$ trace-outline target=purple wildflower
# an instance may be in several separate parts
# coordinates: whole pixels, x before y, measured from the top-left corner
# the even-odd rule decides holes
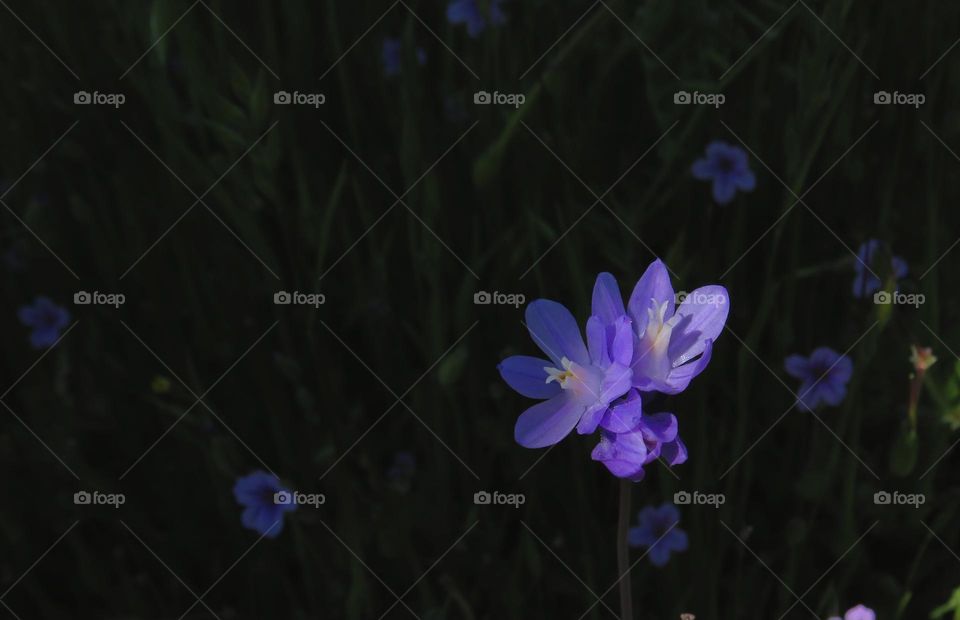
[[[257,470],[248,475],[237,479],[233,489],[236,501],[244,507],[241,519],[243,526],[258,532],[267,538],[275,538],[282,532],[285,513],[295,510],[296,505],[292,500],[291,492],[281,485],[277,477],[261,470]]]
[[[658,507],[647,506],[638,513],[638,525],[629,529],[628,536],[628,544],[633,547],[647,547],[651,563],[658,567],[664,566],[672,553],[685,551],[688,547],[688,538],[686,532],[677,527],[679,520],[679,512],[673,504],[665,503]]]
[[[876,614],[872,609],[868,608],[861,604],[847,610],[847,611],[842,619],[836,615],[827,620],[876,620]]]
[[[697,180],[712,181],[712,190],[713,196],[717,203],[722,205],[731,202],[737,190],[749,192],[755,188],[756,180],[754,173],[750,170],[746,151],[739,147],[722,141],[713,141],[706,147],[706,157],[695,161],[690,171]]]
[[[69,322],[72,315],[64,308],[55,304],[52,300],[44,296],[38,296],[31,305],[24,305],[18,311],[18,317],[21,323],[33,330],[30,335],[31,346],[38,349],[52,346],[59,338],[62,330]]]
[[[579,434],[593,433],[611,402],[623,395],[630,389],[631,375],[629,364],[633,354],[633,345],[629,320],[625,316],[606,327],[593,317],[587,323],[588,351],[574,316],[563,306],[553,301],[540,299],[530,303],[525,311],[528,331],[549,360],[527,356],[513,356],[506,359],[497,367],[507,384],[522,395],[545,400],[527,409],[516,422],[515,439],[521,446],[537,449],[555,444],[576,428]]]
[[[882,286],[880,276],[891,274],[895,282],[904,278],[908,273],[908,266],[905,260],[898,256],[891,256],[890,270],[881,268],[875,275],[870,269],[878,269],[877,260],[885,245],[877,239],[868,239],[858,249],[858,260],[854,263],[855,275],[853,283],[853,295],[858,299],[872,294],[880,290]]]
[[[469,37],[476,38],[486,29],[487,25],[499,26],[506,23],[506,16],[501,7],[503,0],[486,0],[486,11],[481,10],[481,0],[452,0],[447,9],[447,19],[452,24],[466,24]]]
[[[382,60],[384,68],[384,74],[389,77],[393,77],[399,75],[402,67],[402,43],[400,38],[392,37],[388,37],[383,40],[382,55]],[[426,52],[421,48],[417,47],[415,52],[418,63],[422,66],[426,63]]]
[[[640,391],[655,391],[667,394],[676,394],[686,389],[692,379],[705,369],[711,357],[713,342],[721,333],[729,312],[729,298],[725,287],[714,285],[701,287],[684,296],[679,306],[675,306],[676,299],[665,264],[658,259],[651,263],[636,285],[625,309],[616,280],[611,274],[603,273],[598,276],[593,293],[593,312],[603,325],[608,325],[626,313],[632,323],[633,332],[632,385]]]
[[[853,364],[851,359],[827,347],[819,347],[812,352],[808,358],[796,354],[787,357],[784,364],[786,372],[791,376],[801,380],[798,406],[802,409],[811,411],[823,403],[832,406],[840,405],[846,394],[846,385],[852,376]]]

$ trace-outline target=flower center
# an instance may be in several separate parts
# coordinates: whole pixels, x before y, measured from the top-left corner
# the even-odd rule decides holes
[[[573,369],[573,362],[563,356],[561,363],[563,370],[551,367],[544,368],[548,375],[546,382],[548,384],[553,381],[558,382],[562,389],[569,389],[569,384],[571,379],[578,379]]]

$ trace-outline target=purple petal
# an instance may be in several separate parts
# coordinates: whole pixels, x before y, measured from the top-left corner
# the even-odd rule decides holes
[[[605,272],[598,275],[593,291],[592,300],[592,314],[598,317],[605,326],[611,324],[626,313],[619,287],[613,275]]]
[[[735,183],[736,187],[741,190],[749,192],[755,190],[756,180],[754,173],[750,169],[745,169],[736,176]]]
[[[593,460],[602,462],[613,475],[617,477],[638,481],[644,477],[643,466],[647,458],[647,449],[640,433],[632,433],[616,434],[602,431],[600,443],[595,447],[591,454]]]
[[[640,329],[638,335],[642,335],[648,320],[647,310],[654,304],[658,307],[667,301],[667,309],[664,317],[665,321],[672,317],[674,310],[675,298],[668,271],[662,261],[658,259],[649,265],[645,272],[636,285],[630,297],[628,305],[630,315]]]
[[[677,437],[678,425],[675,415],[668,413],[658,413],[656,414],[644,416],[641,421],[641,428],[644,436],[651,442],[655,441],[665,443],[673,441]]]
[[[642,412],[642,400],[640,394],[635,390],[631,390],[624,399],[615,406],[610,407],[605,413],[600,423],[603,428],[614,433],[625,433],[630,431],[637,427],[641,420]]]
[[[665,383],[658,385],[657,390],[667,394],[675,394],[681,392],[686,389],[692,379],[699,375],[708,365],[712,355],[712,341],[707,340],[702,355],[694,361],[672,369],[668,375]]]
[[[541,349],[554,363],[557,368],[561,367],[561,359],[565,357],[574,362],[586,366],[590,363],[589,356],[575,318],[563,305],[549,300],[539,299],[530,303],[526,310],[527,326],[534,340]]]
[[[712,285],[698,288],[688,294],[684,300],[676,310],[676,316],[682,317],[673,329],[668,354],[674,367],[682,365],[704,351],[706,340],[715,341],[722,331],[728,316],[730,307],[728,291],[722,286]]]
[[[794,354],[787,357],[784,362],[784,367],[787,373],[791,376],[798,379],[805,380],[810,378],[810,366],[807,358],[797,354]]]
[[[694,178],[698,180],[711,180],[716,173],[716,170],[713,164],[710,160],[703,158],[705,159],[699,159],[695,161],[691,168],[691,172]]]
[[[688,455],[687,448],[678,435],[675,440],[671,442],[663,444],[661,448],[661,455],[668,465],[673,466],[686,462]]]
[[[587,320],[586,329],[587,343],[589,356],[592,362],[599,365],[604,365],[610,361],[610,358],[607,346],[607,327],[598,316],[592,316]]]
[[[727,175],[722,175],[715,178],[713,183],[712,190],[713,196],[716,202],[721,205],[730,203],[736,194],[736,187],[734,179]]]
[[[501,376],[510,387],[522,395],[530,398],[547,399],[559,394],[562,390],[557,382],[546,383],[547,375],[545,368],[551,366],[551,362],[543,359],[529,356],[512,356],[499,363],[498,368]]]
[[[557,396],[528,408],[518,419],[515,428],[515,440],[521,445],[528,448],[539,448],[552,445],[560,441],[572,431],[586,409],[583,403],[574,398],[569,397],[566,393],[562,393]]]
[[[609,354],[611,361],[625,366],[629,366],[633,356],[634,342],[632,326],[632,321],[626,316],[620,316],[614,324],[614,335],[612,343],[609,349]]]

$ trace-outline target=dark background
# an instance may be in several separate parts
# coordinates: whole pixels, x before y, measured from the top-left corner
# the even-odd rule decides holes
[[[826,616],[863,602],[884,618],[925,618],[960,585],[956,433],[942,419],[958,408],[956,277],[958,224],[960,57],[960,5],[950,2],[511,1],[503,4],[509,22],[474,39],[446,20],[443,2],[223,2],[116,1],[41,3],[4,0],[1,175],[7,184],[0,213],[0,249],[14,253],[3,278],[3,385],[0,613],[19,618],[178,618],[200,597],[221,618],[378,618],[403,594],[388,618],[578,618],[597,598],[616,610],[616,480],[588,455],[597,438],[571,436],[545,455],[514,444],[513,423],[529,402],[502,384],[495,366],[506,355],[535,353],[518,308],[473,304],[481,289],[556,299],[585,321],[595,274],[612,271],[626,292],[657,255],[677,274],[677,291],[717,282],[729,289],[733,309],[710,366],[685,393],[663,403],[677,415],[691,458],[672,474],[655,463],[634,490],[634,511],[670,500],[678,490],[724,493],[724,507],[680,507],[691,547],[660,570],[642,559],[631,572],[637,618],[736,619]],[[297,509],[274,541],[242,528],[232,484],[255,469],[271,470],[294,489],[326,494],[322,509]],[[791,408],[797,383],[783,372],[783,358],[821,346],[849,353],[856,369],[844,404],[812,416]],[[866,238],[881,238],[911,265],[901,290],[926,295],[921,307],[883,307],[850,296],[855,250]],[[721,208],[688,170],[714,138],[747,148],[758,187]],[[907,475],[894,475],[889,464],[905,431],[910,343],[932,346],[939,358],[920,403],[916,464]],[[40,294],[69,309],[77,325],[48,353],[32,349],[16,311]],[[400,77],[384,77],[380,49],[387,36],[403,37],[404,61]],[[723,92],[722,108],[673,105],[674,91]],[[124,493],[120,509],[73,505],[78,490]],[[125,293],[122,308],[73,305],[78,290]],[[522,508],[473,505],[480,489],[525,494]],[[920,509],[874,505],[878,490],[926,494]],[[273,305],[277,290],[324,293],[321,308]],[[478,90],[526,94],[522,108],[473,105]],[[926,94],[922,108],[873,105],[878,90]],[[126,94],[121,108],[73,105],[79,90]],[[321,108],[274,105],[278,90],[325,94]],[[402,481],[387,475],[398,451],[413,453],[417,470]],[[186,617],[212,617],[199,603]],[[612,615],[598,603],[587,618]]]

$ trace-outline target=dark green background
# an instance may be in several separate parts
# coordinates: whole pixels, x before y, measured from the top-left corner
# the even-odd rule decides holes
[[[960,584],[957,453],[918,479],[957,439],[939,417],[955,406],[958,249],[920,278],[958,239],[959,117],[960,50],[948,51],[960,35],[960,6],[950,2],[712,2],[708,1],[505,2],[509,23],[474,40],[446,22],[443,2],[127,2],[38,3],[9,0],[0,13],[4,41],[0,175],[15,184],[0,215],[1,241],[21,254],[24,269],[4,273],[4,403],[0,438],[3,613],[29,618],[177,618],[214,584],[203,600],[222,618],[377,618],[412,585],[403,600],[421,618],[578,618],[615,580],[616,481],[588,455],[596,439],[571,436],[543,457],[512,442],[513,422],[529,403],[502,384],[494,367],[506,355],[536,351],[515,308],[473,305],[475,291],[494,290],[559,300],[585,321],[595,273],[612,271],[627,291],[656,255],[677,274],[676,290],[717,282],[729,288],[733,309],[708,370],[662,408],[676,413],[691,457],[673,476],[656,463],[634,491],[634,511],[686,489],[725,493],[725,506],[681,509],[691,547],[658,570],[642,559],[631,573],[638,618],[673,618],[689,610],[700,620],[780,617],[799,596],[821,618],[862,601],[887,618],[924,618]],[[295,489],[326,494],[325,507],[295,512],[276,541],[243,529],[231,491],[235,479],[265,464]],[[813,416],[794,410],[773,426],[795,400],[781,360],[821,345],[850,352],[856,370],[843,406]],[[926,295],[925,305],[883,313],[850,295],[855,249],[871,236],[886,240],[912,267],[902,290]],[[759,186],[722,208],[688,170],[713,138],[747,146]],[[907,476],[893,475],[888,464],[904,428],[911,343],[932,345],[940,358],[921,403],[917,464]],[[42,294],[70,308],[79,324],[37,364],[15,310]],[[385,36],[403,36],[407,50],[401,78],[384,78],[379,56]],[[385,477],[396,451],[414,452],[418,468],[405,492]],[[273,305],[276,290],[322,291],[327,301],[319,310]],[[128,299],[121,309],[72,305],[75,290],[121,291]],[[71,494],[82,489],[125,493],[121,509],[74,506]],[[475,90],[526,93],[521,109],[473,106]],[[672,104],[677,89],[725,93],[720,110]],[[877,490],[926,493],[921,509],[874,506]],[[473,506],[480,489],[525,493],[523,508]],[[273,105],[277,90],[325,93],[321,109]],[[876,90],[925,93],[921,109],[872,104]],[[121,109],[72,104],[77,90],[125,93]],[[213,384],[207,395],[121,481],[120,476]],[[172,380],[168,394],[150,389],[157,374]],[[429,54],[422,68],[413,61],[415,44]],[[798,603],[787,618],[813,616]],[[212,617],[198,604],[188,617]],[[587,617],[610,616],[598,603]],[[389,617],[412,615],[397,604]],[[603,601],[616,610],[615,589]]]

